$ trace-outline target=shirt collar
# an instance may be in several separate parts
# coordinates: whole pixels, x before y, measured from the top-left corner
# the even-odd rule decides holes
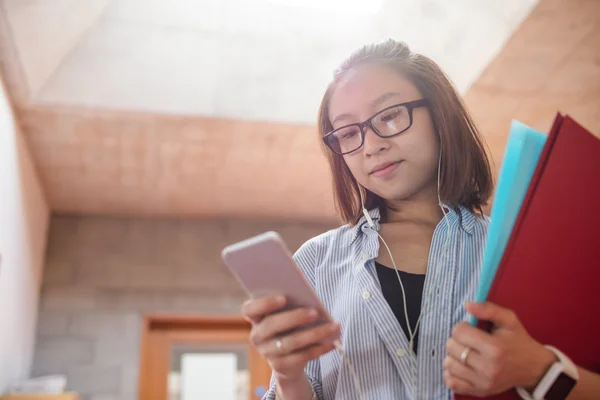
[[[443,204],[443,205],[447,212],[447,217],[451,224],[454,219],[458,218],[460,223],[460,227],[467,233],[471,235],[476,216],[474,213],[463,206],[457,206],[453,207]],[[363,216],[353,228],[353,232],[351,244],[355,243],[354,242],[365,229],[369,229],[369,225],[365,216]],[[375,226],[375,230],[379,231],[380,227],[380,223],[381,216],[379,208],[370,209],[368,213],[373,221]]]
[[[353,228],[353,231],[351,244],[353,244],[355,241],[363,231],[365,229],[369,229],[368,221],[364,215]],[[373,208],[368,213],[374,223],[375,227],[374,227],[377,232],[381,228],[379,222],[381,217],[379,208]]]

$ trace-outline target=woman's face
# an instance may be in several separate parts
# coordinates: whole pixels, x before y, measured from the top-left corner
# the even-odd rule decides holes
[[[370,191],[389,201],[400,201],[433,196],[437,196],[437,174],[439,158],[439,142],[427,107],[418,107],[413,110],[413,122],[410,128],[399,135],[388,138],[378,137],[370,127],[365,127],[364,145],[359,149],[343,157],[352,174],[359,183]],[[339,81],[331,96],[329,106],[329,117],[334,129],[350,124],[365,121],[384,108],[401,103],[422,99],[423,97],[414,84],[389,67],[380,65],[366,65],[349,71]]]

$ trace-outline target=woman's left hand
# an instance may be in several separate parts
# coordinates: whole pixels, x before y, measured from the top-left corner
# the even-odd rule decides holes
[[[490,334],[463,322],[453,327],[452,336],[447,342],[447,356],[444,361],[444,378],[447,386],[455,393],[477,396],[487,396],[503,392],[515,387],[534,388],[555,360],[554,354],[532,338],[512,311],[490,303],[466,303],[467,311],[478,319],[493,322],[495,327]]]

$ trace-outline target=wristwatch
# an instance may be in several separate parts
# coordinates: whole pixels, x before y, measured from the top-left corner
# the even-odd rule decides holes
[[[551,346],[544,346],[554,353],[558,359],[547,371],[531,394],[523,388],[516,388],[518,394],[525,400],[565,400],[576,384],[579,378],[579,374],[576,366],[569,358],[557,349]]]

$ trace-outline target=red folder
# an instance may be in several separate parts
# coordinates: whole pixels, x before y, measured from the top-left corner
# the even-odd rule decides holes
[[[600,373],[600,139],[594,136],[568,116],[564,117],[559,114],[556,118],[544,148],[488,295],[488,301],[513,310],[532,337],[543,344],[552,345],[561,350],[579,366]],[[488,398],[495,399],[521,399],[514,390]],[[477,326],[489,332],[491,325],[481,320]],[[455,395],[455,399],[469,399],[472,397]]]

